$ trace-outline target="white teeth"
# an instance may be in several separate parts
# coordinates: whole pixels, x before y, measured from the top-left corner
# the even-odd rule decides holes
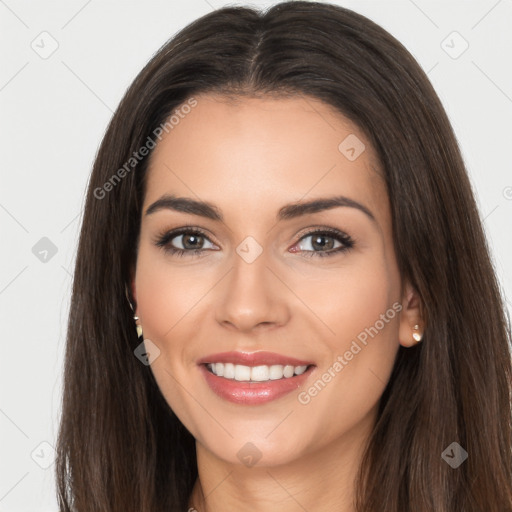
[[[269,378],[272,380],[277,380],[283,378],[283,375],[287,377],[291,376],[284,373],[283,372],[283,366],[281,365],[271,365],[269,369]],[[292,376],[293,374],[293,367],[291,367],[292,369]]]
[[[250,380],[257,381],[264,381],[269,380],[269,378],[270,370],[268,366],[258,366],[251,369],[250,368]]]
[[[270,380],[278,380],[284,378],[290,378],[294,376],[303,374],[306,370],[307,366],[277,365],[273,365],[269,366],[263,365],[252,367],[241,365],[235,365],[231,363],[209,363],[207,366],[215,375],[229,379],[233,379],[239,381],[247,381],[262,382]]]
[[[296,375],[300,375],[306,371],[307,366],[299,366],[295,368],[295,373]]]
[[[290,365],[286,365],[288,366],[285,366],[283,372],[284,376],[288,378],[293,376],[294,372],[294,367]]]
[[[235,375],[235,366],[231,363],[225,363],[224,365],[223,376],[226,378],[230,379],[234,379]],[[216,367],[216,364],[212,365]]]
[[[251,368],[247,366],[237,365],[235,365],[235,374],[234,376],[235,380],[240,381],[246,381],[251,379]]]

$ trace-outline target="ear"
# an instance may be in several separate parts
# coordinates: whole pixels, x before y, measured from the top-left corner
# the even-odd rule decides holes
[[[127,286],[130,297],[130,302],[132,303],[134,310],[134,312],[136,312],[137,306],[136,289],[135,282],[135,271],[134,267],[131,267],[129,273],[129,282]]]
[[[402,309],[400,317],[399,332],[399,341],[402,346],[409,347],[416,345],[418,342],[413,338],[413,334],[418,334],[423,335],[425,327],[425,323],[422,312],[423,310],[423,306],[419,295],[409,282],[406,282],[402,294]],[[413,329],[416,325],[419,326],[417,330]]]

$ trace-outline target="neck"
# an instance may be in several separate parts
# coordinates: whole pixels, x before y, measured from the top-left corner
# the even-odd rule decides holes
[[[261,467],[257,465],[250,467],[239,464],[233,464],[220,459],[196,440],[198,475],[189,502],[189,512],[228,512],[242,510],[253,512],[296,512],[301,509],[343,512],[355,512],[354,497],[355,481],[365,446],[373,424],[369,421],[366,428],[359,423],[356,429],[329,443],[286,464]]]

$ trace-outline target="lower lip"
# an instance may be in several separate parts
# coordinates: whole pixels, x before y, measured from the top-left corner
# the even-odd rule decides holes
[[[205,365],[201,364],[199,367],[211,389],[220,397],[236,404],[255,405],[265,403],[279,398],[299,388],[309,376],[315,367],[312,364],[303,374],[287,378],[262,382],[244,382],[217,376],[209,371]]]

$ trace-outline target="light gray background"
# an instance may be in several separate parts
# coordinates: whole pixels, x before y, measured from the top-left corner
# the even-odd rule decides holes
[[[108,122],[127,87],[154,52],[179,29],[198,17],[227,4],[222,0],[136,1],[78,0],[42,1],[0,0],[0,35],[2,52],[0,66],[1,161],[0,216],[2,247],[0,254],[0,308],[2,333],[0,359],[0,512],[57,511],[52,461],[60,411],[61,379],[71,280],[85,189],[95,154]],[[369,17],[400,39],[426,71],[442,100],[454,127],[473,183],[498,274],[512,312],[512,179],[510,151],[512,143],[512,0],[450,1],[405,0],[387,1],[333,1]],[[54,244],[58,252],[45,254],[43,236]],[[254,1],[249,5],[265,7],[277,2]],[[57,43],[59,48],[50,56],[44,55]]]

